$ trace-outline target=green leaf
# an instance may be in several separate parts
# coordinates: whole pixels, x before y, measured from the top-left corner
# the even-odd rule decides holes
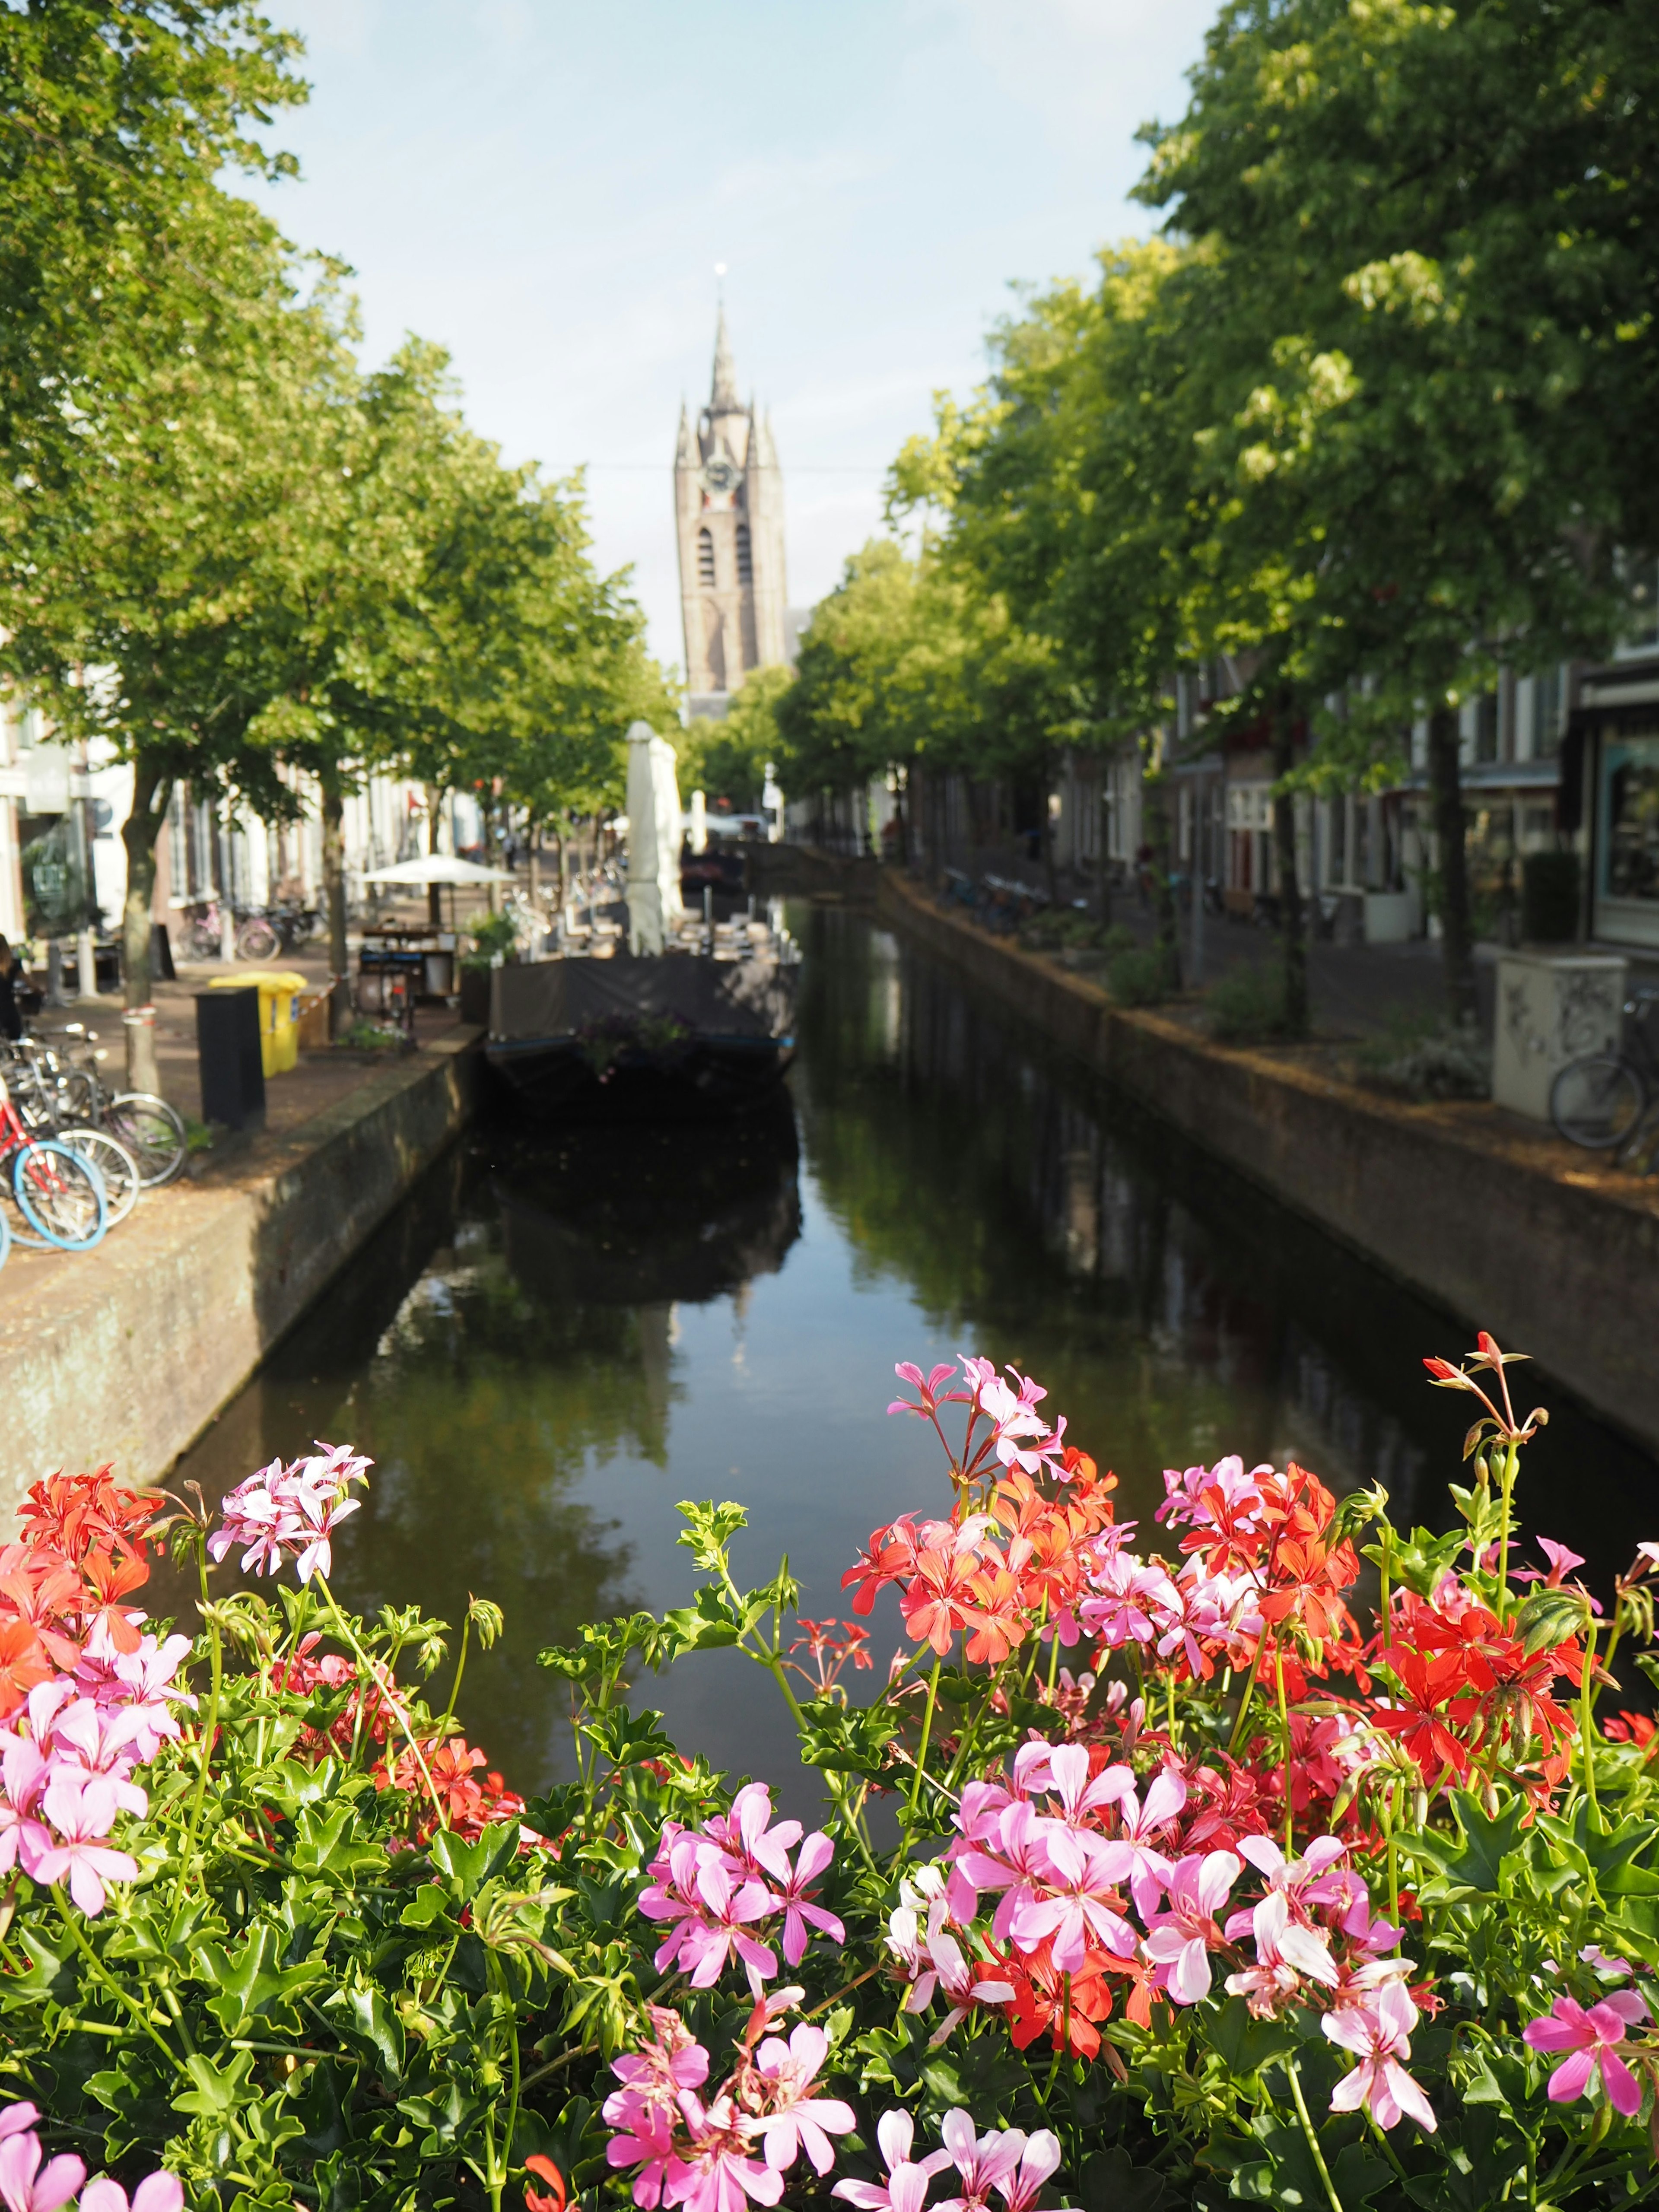
[[[676,1539],[678,1545],[690,1550],[699,1568],[707,1572],[719,1572],[725,1565],[726,1551],[732,1536],[748,1524],[747,1509],[730,1500],[722,1503],[678,1501],[675,1510],[688,1522],[688,1528]]]
[[[389,1863],[386,1851],[364,1832],[356,1808],[349,1800],[337,1801],[325,1809],[315,1805],[302,1806],[296,1815],[295,1839],[288,1853],[296,1872],[330,1875],[341,1882],[366,1873],[383,1871]]]
[[[1469,1894],[1498,1895],[1501,1892],[1501,1870],[1504,1859],[1516,1850],[1529,1809],[1523,1797],[1514,1796],[1494,1820],[1487,1817],[1479,1800],[1468,1791],[1456,1790],[1449,1797],[1459,1827],[1459,1848],[1454,1848],[1448,1838],[1424,1830],[1401,1838],[1401,1847],[1410,1857],[1437,1866],[1443,1880],[1434,1887],[1435,1902],[1451,1902]]]
[[[254,2061],[252,2052],[235,2052],[223,2067],[217,2067],[200,2053],[190,2054],[185,2062],[185,2071],[195,2087],[173,2098],[174,2110],[216,2120],[227,2118],[246,2100],[248,2078]]]
[[[476,1842],[466,1842],[450,1831],[440,1830],[432,1838],[428,1850],[434,1866],[447,1878],[448,1893],[462,1904],[471,1899],[487,1880],[514,1859],[517,1852],[519,1823],[515,1820],[487,1827]]]
[[[1297,2049],[1299,2038],[1287,2021],[1252,2018],[1245,1998],[1236,1996],[1227,1998],[1211,2026],[1211,2040],[1235,2077],[1243,2079],[1256,2074],[1267,2062]]]
[[[210,1942],[198,1947],[194,1956],[201,1970],[215,1984],[218,1993],[209,2000],[209,2007],[228,2034],[236,2034],[247,2021],[292,1992],[319,1981],[328,1971],[323,1958],[308,1959],[289,1966],[282,1966],[283,1931],[268,1921],[257,1925],[234,1952],[227,1946]]]
[[[854,1772],[869,1777],[880,1776],[886,1764],[885,1747],[900,1732],[901,1720],[884,1702],[867,1708],[845,1707],[827,1696],[803,1705],[800,1755],[805,1764],[826,1771]]]

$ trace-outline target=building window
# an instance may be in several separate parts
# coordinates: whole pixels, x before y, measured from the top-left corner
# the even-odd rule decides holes
[[[705,526],[699,531],[697,543],[697,565],[699,583],[705,586],[713,586],[716,581],[713,539],[710,531]]]
[[[1481,696],[1475,702],[1474,759],[1478,763],[1494,763],[1499,758],[1499,702],[1496,691]]]
[[[1534,728],[1533,748],[1535,757],[1553,757],[1559,750],[1561,733],[1562,672],[1559,665],[1534,677]]]
[[[750,530],[746,524],[738,524],[736,532],[736,556],[738,580],[740,585],[752,584],[752,562]]]

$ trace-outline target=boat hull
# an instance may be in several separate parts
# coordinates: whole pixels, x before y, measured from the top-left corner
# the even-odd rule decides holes
[[[561,961],[495,971],[486,1059],[513,1098],[538,1118],[587,1121],[709,1121],[755,1109],[773,1099],[793,1054],[794,967],[769,961],[717,962],[682,953],[652,957]]]

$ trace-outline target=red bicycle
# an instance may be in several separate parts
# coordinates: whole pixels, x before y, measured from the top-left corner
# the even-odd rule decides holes
[[[10,1192],[31,1234],[7,1231],[5,1241],[71,1251],[90,1250],[102,1239],[107,1226],[107,1202],[102,1176],[94,1164],[57,1140],[33,1136],[22,1121],[3,1077],[0,1077],[0,1174],[9,1168]],[[0,1263],[3,1263],[5,1244],[0,1244]]]

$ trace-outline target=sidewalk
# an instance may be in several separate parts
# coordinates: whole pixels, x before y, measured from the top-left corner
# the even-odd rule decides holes
[[[408,1074],[452,1050],[465,1032],[456,1009],[442,1005],[416,1009],[414,1050],[302,1052],[296,1069],[266,1079],[266,1116],[263,1132],[219,1133],[212,1147],[192,1153],[184,1177],[162,1190],[143,1194],[133,1215],[89,1255],[31,1250],[14,1243],[0,1279],[0,1338],[23,1316],[31,1299],[58,1274],[98,1268],[103,1257],[174,1208],[182,1192],[240,1181],[305,1127],[372,1085],[380,1085],[400,1071]],[[238,970],[213,963],[179,963],[178,981],[155,986],[156,1044],[162,1094],[192,1122],[201,1121],[194,1000],[212,981]],[[111,994],[44,1011],[33,1024],[35,1034],[50,1038],[76,1021],[97,1035],[97,1048],[108,1054],[103,1070],[113,1090],[125,1087],[121,1001]],[[327,961],[303,955],[279,964],[319,987],[328,981]]]

